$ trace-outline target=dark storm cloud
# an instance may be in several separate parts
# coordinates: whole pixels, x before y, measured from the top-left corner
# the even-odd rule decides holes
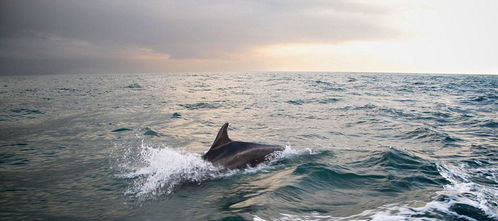
[[[144,49],[156,53],[169,55],[172,59],[207,58],[222,57],[227,53],[235,53],[261,46],[280,43],[322,43],[331,44],[357,40],[370,40],[390,38],[395,32],[383,26],[382,21],[389,12],[384,9],[357,3],[353,1],[285,0],[246,1],[242,0],[197,1],[193,0],[167,1],[133,1],[129,0],[113,1],[104,1],[36,0],[32,1],[14,0],[2,0],[0,4],[0,55],[1,73],[44,73],[85,71],[93,69],[107,71],[126,71],[131,65],[140,63],[131,56],[134,51]]]

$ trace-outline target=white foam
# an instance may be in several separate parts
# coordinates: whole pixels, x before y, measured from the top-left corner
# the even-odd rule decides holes
[[[130,170],[121,176],[136,179],[134,183],[126,194],[132,194],[140,197],[150,195],[158,195],[171,193],[177,185],[186,182],[193,182],[198,183],[204,180],[221,175],[221,168],[215,167],[210,163],[203,160],[200,155],[186,152],[181,150],[170,148],[165,146],[161,147],[154,147],[146,145],[143,142],[138,151],[131,151],[130,153],[139,155],[126,158],[135,160],[125,163],[121,166]]]
[[[311,155],[316,154],[316,152],[309,148],[301,149],[293,149],[290,145],[286,145],[283,151],[278,151],[274,152],[266,157],[267,161],[271,162],[270,163],[274,162],[278,162],[280,160],[285,159],[289,159],[302,155]]]
[[[176,187],[184,183],[200,183],[207,180],[231,176],[238,173],[246,174],[264,171],[271,168],[274,163],[286,158],[291,158],[298,155],[314,153],[311,149],[295,150],[287,145],[284,151],[277,152],[269,157],[267,162],[254,167],[241,170],[229,170],[218,167],[202,159],[200,154],[190,153],[180,149],[176,149],[165,146],[154,147],[146,144],[142,141],[139,147],[131,147],[126,149],[120,166],[125,172],[119,175],[119,177],[133,179],[133,183],[127,191],[126,194],[132,195],[144,200],[152,196],[157,196],[165,194],[170,194],[174,191]]]
[[[470,174],[466,171],[469,171],[463,163],[457,166],[452,166],[442,163],[437,163],[438,169],[441,175],[447,179],[452,184],[445,185],[443,190],[437,193],[440,195],[444,195],[449,197],[449,202],[445,202],[446,207],[442,208],[447,211],[450,206],[459,203],[469,205],[483,210],[487,216],[498,219],[498,209],[491,204],[498,204],[498,199],[495,197],[498,196],[498,188],[488,185],[484,185],[473,182],[470,179]],[[487,170],[490,168],[480,168],[474,170]],[[473,197],[468,197],[469,194]]]

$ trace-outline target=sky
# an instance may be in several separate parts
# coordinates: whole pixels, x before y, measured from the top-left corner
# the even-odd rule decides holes
[[[0,0],[0,74],[8,75],[27,74],[175,72],[298,71],[365,72],[498,74],[498,1],[492,0],[312,0],[103,0]]]

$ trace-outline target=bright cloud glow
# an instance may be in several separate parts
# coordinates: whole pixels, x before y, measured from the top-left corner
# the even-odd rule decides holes
[[[265,1],[223,0],[201,2],[197,1],[96,1],[44,1],[4,0],[0,8],[0,74],[24,73],[122,72],[205,72],[228,71],[302,71],[452,73],[498,73],[498,43],[498,25],[498,2],[490,0],[420,0],[416,1],[386,0],[376,1],[358,0],[352,1],[338,0],[328,1],[320,0],[298,1],[271,0]]]

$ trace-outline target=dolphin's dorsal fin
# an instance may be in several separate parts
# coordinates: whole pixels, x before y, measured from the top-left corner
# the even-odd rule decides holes
[[[233,141],[228,137],[228,133],[227,131],[229,124],[230,123],[225,123],[221,128],[218,133],[210,149],[214,149],[220,146],[230,142]]]

